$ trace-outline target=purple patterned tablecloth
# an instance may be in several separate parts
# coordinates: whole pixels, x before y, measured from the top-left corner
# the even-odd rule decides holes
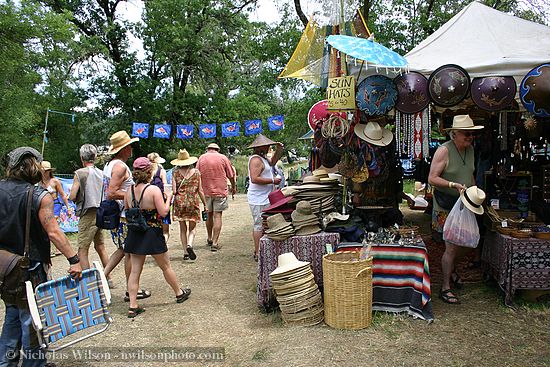
[[[315,280],[319,287],[323,287],[322,266],[322,259],[326,250],[324,245],[328,243],[334,246],[339,243],[339,234],[332,233],[321,232],[317,234],[305,236],[294,236],[282,241],[275,241],[263,236],[260,241],[258,265],[257,302],[261,308],[268,309],[276,305],[272,291],[271,282],[269,274],[277,268],[278,255],[292,251],[299,260],[311,262],[311,265]]]
[[[550,289],[550,241],[531,238],[516,238],[505,235],[498,232],[491,232],[486,235],[483,247],[482,254],[482,258],[485,272],[494,277],[505,293],[505,301],[506,305],[511,305],[514,293],[519,289]]]

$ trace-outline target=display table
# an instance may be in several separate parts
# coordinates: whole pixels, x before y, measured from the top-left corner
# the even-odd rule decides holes
[[[311,265],[315,281],[321,289],[323,285],[322,270],[322,258],[326,251],[325,244],[336,245],[340,240],[339,234],[321,232],[317,234],[305,236],[294,236],[282,241],[275,241],[263,236],[260,240],[258,264],[257,302],[259,306],[265,309],[269,309],[277,305],[272,289],[271,282],[269,274],[278,267],[278,256],[284,253],[293,252],[299,260],[311,262]]]
[[[482,251],[482,260],[485,272],[494,277],[505,294],[505,305],[511,305],[515,291],[519,289],[550,289],[550,240],[543,240],[532,238],[516,238],[505,235],[498,232],[487,232]]]
[[[415,245],[383,244],[373,245],[371,251],[373,259],[373,310],[398,313],[405,312],[414,317],[429,321],[434,320],[431,299],[431,285],[429,268],[428,255],[425,245],[421,242]]]

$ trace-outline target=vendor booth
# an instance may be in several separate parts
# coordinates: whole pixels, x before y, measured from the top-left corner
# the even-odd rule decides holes
[[[550,135],[550,28],[510,16],[473,2],[403,58],[370,38],[336,35],[327,35],[325,47],[337,59],[339,67],[326,73],[327,99],[314,104],[308,114],[308,126],[313,135],[313,148],[310,163],[311,173],[295,184],[269,196],[271,206],[264,211],[265,236],[260,240],[257,298],[259,307],[267,309],[277,305],[277,290],[273,291],[270,274],[277,273],[279,257],[290,252],[310,267],[313,278],[334,312],[334,289],[326,289],[323,271],[328,254],[353,251],[356,255],[341,257],[342,268],[362,260],[365,268],[357,270],[356,281],[366,274],[368,306],[355,304],[363,309],[357,315],[378,311],[407,314],[428,321],[433,321],[430,273],[426,246],[414,228],[404,227],[399,205],[404,197],[402,160],[422,162],[429,167],[434,146],[452,125],[455,131],[461,123],[471,123],[469,137],[474,134],[476,187],[468,182],[459,200],[473,218],[485,212],[481,227],[474,223],[476,235],[484,240],[483,257],[486,274],[494,276],[506,293],[506,302],[510,303],[516,289],[550,289],[550,253],[546,234],[550,235],[550,207],[545,200],[550,198],[550,162],[547,141]],[[349,291],[338,289],[338,298],[358,297]],[[433,199],[427,195],[422,200],[410,199],[411,203],[427,203]],[[540,40],[541,47],[531,47],[533,39]],[[352,302],[342,302],[341,307],[354,307]],[[465,194],[474,191],[479,194],[472,198]],[[502,231],[512,226],[515,232]],[[466,153],[460,157],[466,163]],[[331,257],[332,264],[339,262]]]

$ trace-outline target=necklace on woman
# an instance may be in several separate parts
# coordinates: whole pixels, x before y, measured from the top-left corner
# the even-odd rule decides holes
[[[463,163],[464,167],[465,165],[465,163],[467,151],[465,148],[464,152],[464,156],[462,156],[455,143],[452,144],[456,147],[455,148],[460,158]]]

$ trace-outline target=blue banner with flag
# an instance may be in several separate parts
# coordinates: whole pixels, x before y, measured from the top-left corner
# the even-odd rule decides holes
[[[132,133],[131,135],[134,137],[144,138],[148,138],[149,132],[149,124],[147,123],[133,122]]]
[[[194,126],[192,125],[177,125],[176,130],[176,134],[177,138],[182,139],[189,139],[193,138],[194,134]]]
[[[276,116],[272,116],[268,118],[268,123],[269,129],[270,131],[274,131],[279,130],[284,128],[284,119],[283,115],[278,115]]]
[[[239,122],[228,122],[222,124],[222,137],[235,137],[240,135],[240,126]]]
[[[157,138],[168,139],[170,138],[171,130],[171,125],[167,124],[155,124],[154,127],[153,133],[153,137]]]
[[[215,138],[216,136],[216,124],[203,124],[199,126],[199,137],[205,139],[211,138]]]
[[[254,120],[246,120],[245,123],[245,135],[248,136],[256,134],[262,133],[263,129],[262,128],[262,120],[260,119],[256,119]]]

